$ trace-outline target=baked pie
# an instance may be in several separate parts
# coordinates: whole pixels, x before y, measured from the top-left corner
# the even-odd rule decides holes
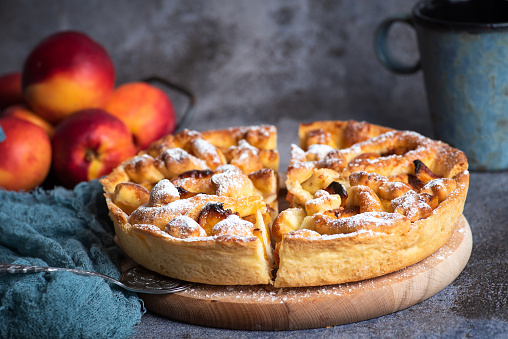
[[[174,135],[169,135],[151,144],[149,148],[123,163],[110,174],[101,180],[119,244],[127,255],[140,264],[158,273],[183,280],[210,284],[229,285],[269,284],[272,280],[272,251],[270,225],[277,212],[278,177],[279,157],[276,147],[276,129],[272,126],[253,126],[201,132],[184,130]]]
[[[287,197],[290,207],[278,214],[278,157],[275,126],[253,126],[201,132],[186,130],[157,140],[146,150],[125,162],[101,180],[119,243],[128,256],[149,269],[179,279],[209,284],[230,285],[273,284],[277,287],[316,286],[363,280],[396,271],[422,260],[444,245],[450,238],[462,212],[468,188],[467,159],[461,151],[413,132],[396,130],[363,122],[324,121],[299,125],[299,145],[292,145],[286,183]]]

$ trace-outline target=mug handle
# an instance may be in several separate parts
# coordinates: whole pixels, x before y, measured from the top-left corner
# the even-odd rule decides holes
[[[388,46],[388,41],[387,37],[390,29],[393,24],[398,22],[407,24],[414,29],[414,25],[410,15],[397,15],[389,18],[383,21],[378,27],[375,34],[375,52],[380,62],[388,69],[393,72],[401,74],[411,74],[416,72],[421,69],[421,60],[419,60],[413,65],[407,65],[394,58]]]

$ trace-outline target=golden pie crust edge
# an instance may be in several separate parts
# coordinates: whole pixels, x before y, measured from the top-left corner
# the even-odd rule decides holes
[[[128,256],[143,266],[158,273],[182,280],[217,285],[243,285],[266,284],[271,283],[271,267],[265,256],[265,250],[261,241],[256,237],[244,237],[226,236],[219,239],[215,237],[203,237],[192,241],[172,237],[157,227],[147,224],[140,224],[132,225],[127,221],[128,216],[111,200],[111,194],[106,194],[106,199],[117,237],[120,246]]]

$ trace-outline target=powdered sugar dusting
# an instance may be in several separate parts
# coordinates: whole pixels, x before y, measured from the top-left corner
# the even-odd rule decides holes
[[[188,153],[184,150],[180,148],[169,148],[171,149],[167,149],[163,152],[165,153],[171,158],[179,162],[180,162],[190,157],[190,154]]]
[[[154,160],[154,158],[147,154],[141,154],[143,155],[138,155],[126,161],[125,165],[133,165],[139,162],[143,162],[147,160]]]
[[[214,184],[218,186],[216,190],[218,195],[220,195],[226,192],[230,192],[241,189],[239,183],[244,181],[243,180],[239,180],[239,176],[244,176],[243,174],[231,171],[224,171],[226,172],[217,173],[213,175],[211,179]]]
[[[181,238],[198,237],[206,237],[207,235],[205,230],[193,219],[187,216],[183,215],[182,216],[178,216],[171,220],[166,226],[165,231],[169,234],[175,237]]]
[[[212,229],[212,235],[228,235],[249,236],[253,235],[254,224],[248,221],[241,219],[238,215],[232,214],[225,219],[218,222]]]
[[[258,155],[259,151],[258,148],[255,147],[249,144],[245,139],[241,139],[238,143],[238,149],[243,150],[250,150],[254,155]]]
[[[424,200],[420,198],[419,194],[412,190],[409,190],[403,195],[393,200],[392,200],[391,204],[394,209],[398,207],[403,209],[407,218],[411,219],[419,214],[421,210],[431,210],[431,208]]]
[[[161,154],[159,157],[168,157],[173,160],[177,162],[182,162],[191,159],[194,164],[196,168],[200,168],[203,169],[208,168],[208,167],[205,161],[201,159],[190,154],[184,150],[180,148],[170,148],[172,149],[167,149],[163,152]]]
[[[448,181],[453,179],[441,178],[437,178],[439,179],[433,179],[427,182],[423,188],[423,190],[426,189],[430,189],[438,191],[441,190],[445,190],[446,188],[445,181]]]
[[[143,205],[137,208],[130,216],[133,217],[140,218],[144,220],[164,220],[169,217],[172,219],[175,215],[183,215],[187,213],[191,210],[197,205],[203,205],[210,200],[209,196],[203,194],[199,194],[189,199],[176,200],[170,203],[155,207],[147,206]],[[165,221],[169,223],[169,220]]]
[[[193,146],[195,147],[196,151],[199,155],[207,155],[212,157],[218,161],[220,160],[217,154],[217,150],[215,146],[212,145],[212,144],[205,140],[200,138],[197,138],[192,140]]]
[[[305,151],[295,144],[291,144],[290,159],[291,163],[299,162],[303,162],[307,160],[306,159]]]
[[[335,149],[331,147],[332,146],[321,144],[313,144],[308,147],[307,153],[313,154],[316,156],[316,160],[322,160],[327,154],[333,150]]]
[[[306,162],[296,163],[292,165],[293,168],[298,169],[303,169],[310,170],[315,168],[316,166],[316,162],[314,161],[308,161]]]
[[[175,186],[167,179],[164,179],[160,181],[152,188],[151,195],[155,195],[154,196],[159,198],[164,197],[170,197],[179,198],[179,193]]]
[[[228,164],[224,164],[226,165],[221,165],[215,169],[215,173],[223,173],[228,172],[241,174],[243,173],[241,170],[241,169],[234,165]]]
[[[353,216],[334,220],[330,228],[331,231],[336,230],[341,232],[335,232],[338,234],[327,235],[323,235],[324,238],[337,237],[342,237],[354,234],[366,234],[372,236],[385,233],[376,231],[376,229],[380,229],[382,228],[396,225],[407,220],[404,216],[396,213],[382,212],[365,212]]]

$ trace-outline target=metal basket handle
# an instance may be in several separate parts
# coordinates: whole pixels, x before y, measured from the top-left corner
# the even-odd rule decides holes
[[[192,119],[194,115],[196,103],[196,98],[194,94],[189,90],[166,79],[156,76],[151,76],[142,80],[143,82],[152,83],[158,83],[178,92],[183,95],[187,97],[188,101],[188,105],[182,116],[178,118],[178,121],[175,132],[177,132],[187,127]]]

